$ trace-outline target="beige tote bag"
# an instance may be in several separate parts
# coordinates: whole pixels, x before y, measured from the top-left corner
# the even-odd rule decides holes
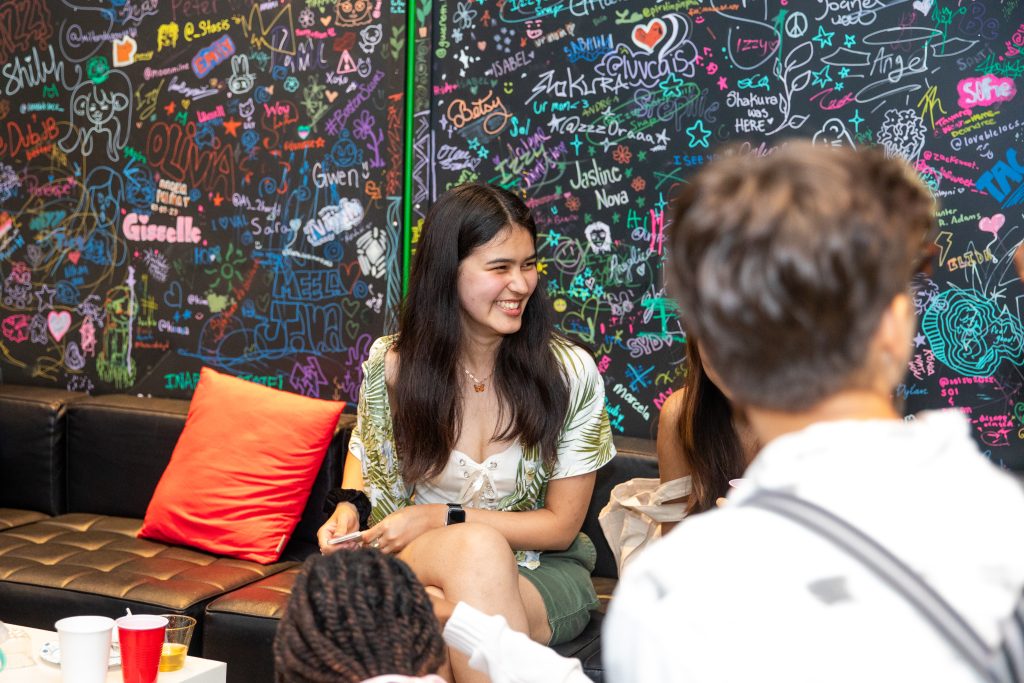
[[[635,478],[617,485],[612,490],[609,502],[599,513],[599,523],[614,555],[620,576],[631,557],[660,536],[660,524],[664,522],[678,522],[685,517],[685,503],[666,503],[689,495],[691,491],[691,477],[687,476],[662,484],[658,478]]]

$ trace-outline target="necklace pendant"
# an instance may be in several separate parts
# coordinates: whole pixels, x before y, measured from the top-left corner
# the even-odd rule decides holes
[[[482,383],[474,383],[473,387],[475,391],[475,392],[480,393],[484,392],[486,389],[486,385]]]

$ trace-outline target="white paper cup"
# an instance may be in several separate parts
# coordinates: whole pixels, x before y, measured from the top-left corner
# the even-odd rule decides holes
[[[109,662],[112,630],[114,623],[112,619],[100,616],[76,616],[62,619],[56,622],[55,628],[59,635],[62,683],[101,683],[105,681]]]

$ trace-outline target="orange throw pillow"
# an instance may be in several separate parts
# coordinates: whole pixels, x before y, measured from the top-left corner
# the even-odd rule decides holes
[[[191,402],[185,426],[150,502],[139,536],[200,549],[211,553],[264,563],[277,562],[300,517],[345,403],[310,398],[271,388],[203,368]]]

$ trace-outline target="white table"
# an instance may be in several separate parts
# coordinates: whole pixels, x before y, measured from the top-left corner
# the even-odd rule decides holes
[[[49,641],[58,642],[58,635],[54,632],[25,627],[8,626],[12,628],[18,628],[28,633],[32,640],[32,652],[35,662],[35,666],[6,670],[0,673],[0,683],[60,683],[61,679],[60,667],[49,663],[40,658],[39,651],[43,644]],[[159,672],[157,683],[226,683],[226,663],[188,656],[184,668],[174,672]],[[106,683],[122,683],[123,679],[120,667],[113,667],[108,670]]]

